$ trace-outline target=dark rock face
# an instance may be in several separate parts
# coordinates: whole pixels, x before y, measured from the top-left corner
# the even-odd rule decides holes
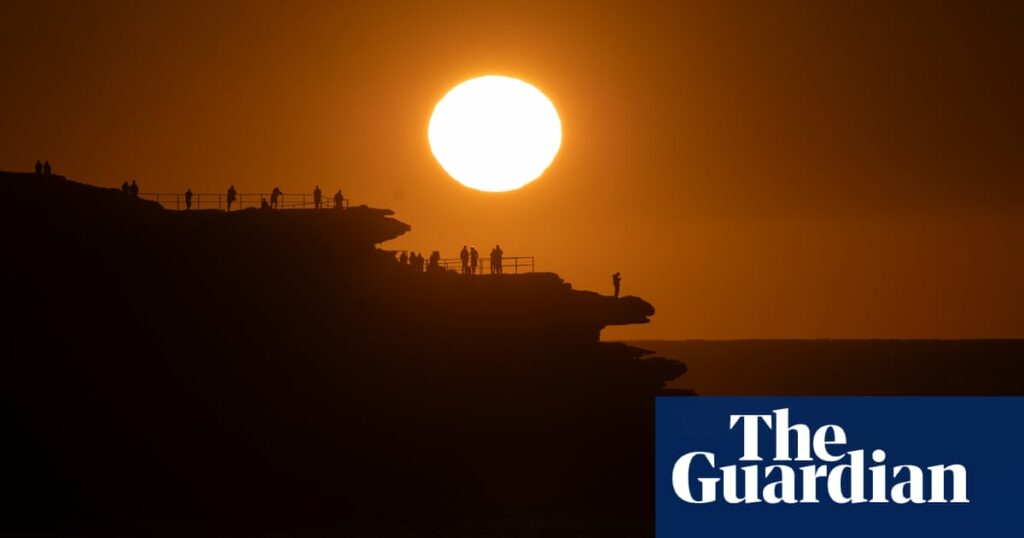
[[[113,190],[32,175],[0,174],[0,180],[19,202],[2,215],[10,238],[7,349],[0,399],[6,442],[1,450],[5,497],[0,519],[29,527],[78,519],[335,521],[377,514],[409,522],[432,518],[609,511],[648,515],[652,505],[653,395],[686,370],[678,361],[639,358],[647,352],[625,345],[598,342],[599,331],[609,324],[645,323],[655,310],[638,297],[615,298],[576,290],[553,274],[466,277],[450,273],[414,273],[374,246],[409,230],[388,211],[371,209],[216,212],[172,212]]]

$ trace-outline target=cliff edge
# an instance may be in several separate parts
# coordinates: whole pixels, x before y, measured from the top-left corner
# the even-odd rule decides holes
[[[378,245],[411,229],[386,210],[359,207],[343,210],[168,211],[154,203],[54,176],[0,173],[0,180],[13,201],[2,217],[10,238],[9,281],[8,372],[3,381],[1,420],[10,427],[2,450],[6,491],[18,493],[0,511],[8,521],[58,521],[85,518],[259,518],[312,521],[386,514],[390,519],[613,510],[647,515],[652,506],[653,397],[686,367],[627,345],[599,342],[600,329],[610,324],[647,323],[655,308],[637,297],[614,298],[575,289],[552,273],[468,277],[452,273],[422,273],[400,264]]]

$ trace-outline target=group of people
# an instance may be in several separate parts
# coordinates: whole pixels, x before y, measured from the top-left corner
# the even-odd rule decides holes
[[[447,268],[441,266],[441,256],[439,251],[433,251],[427,260],[423,255],[412,251],[401,251],[398,257],[399,264],[404,266],[408,265],[417,272],[427,272],[442,271]],[[469,275],[475,275],[479,267],[479,253],[475,247],[464,245],[460,251],[461,269],[462,274]],[[503,260],[504,253],[499,244],[491,250],[490,267],[490,274],[502,274]],[[620,272],[615,272],[612,277],[614,297],[619,298],[622,279]]]
[[[479,254],[475,246],[468,247],[464,245],[460,253],[461,266],[461,273],[469,275],[476,275],[479,264]],[[503,274],[503,251],[498,244],[492,250],[490,254],[490,274]]]
[[[277,209],[284,194],[279,187],[275,187],[271,193],[269,203],[266,198],[261,198],[261,209]],[[226,200],[227,210],[231,211],[235,203],[241,200],[235,186],[231,184],[226,193]],[[130,183],[126,180],[121,187],[122,192],[135,198],[139,198],[139,187],[134,179]],[[313,192],[313,198],[314,208],[319,209],[323,206],[323,198],[321,188],[317,185]],[[345,200],[340,189],[333,197],[333,207],[339,209],[345,209]],[[48,160],[44,165],[37,161],[35,166],[36,174],[51,175],[51,169]],[[191,210],[193,204],[194,194],[189,187],[184,194],[185,210]]]
[[[425,272],[441,271],[445,269],[441,265],[441,256],[439,251],[433,251],[428,259],[424,259],[424,256],[413,251],[408,252],[402,251],[397,260],[402,265],[408,265],[420,272]],[[479,253],[475,246],[463,246],[460,252],[460,257],[462,265],[461,272],[466,275],[473,275],[477,273],[479,266]],[[502,274],[503,257],[504,253],[499,244],[491,250],[490,265],[490,274]]]
[[[49,176],[52,172],[51,165],[47,159],[44,164],[37,160],[34,166],[35,174],[38,175],[44,175]]]
[[[422,272],[425,270],[428,272],[434,272],[442,270],[440,263],[441,257],[439,251],[433,251],[428,259],[425,259],[422,253],[418,254],[412,250],[408,253],[402,251],[399,257],[399,263],[402,265],[408,265],[418,272]]]
[[[479,254],[475,247],[469,247],[469,249],[464,245],[460,253],[460,257],[462,264],[462,273],[471,275],[477,273]],[[490,254],[490,274],[502,274],[503,262],[503,251],[498,244],[492,250]]]
[[[280,201],[284,194],[279,187],[275,187],[270,194],[270,198],[269,202],[266,198],[261,198],[261,209],[278,209],[280,206]],[[234,185],[231,185],[226,192],[226,200],[227,210],[230,211],[235,203],[239,201],[239,195]],[[319,210],[323,204],[322,192],[317,184],[313,192],[314,207]],[[333,198],[335,208],[344,209],[344,198],[341,190],[338,190]],[[189,211],[192,207],[192,203],[194,195],[190,187],[184,194],[185,204],[185,209]],[[134,196],[137,196],[137,188],[133,180],[131,187],[126,187],[134,190]]]
[[[278,209],[280,206],[280,201],[284,194],[278,186],[271,191],[269,203],[266,198],[261,198],[261,209]],[[313,191],[313,202],[315,210],[323,208],[323,194],[319,186],[320,185],[316,185]],[[336,209],[344,209],[344,198],[341,190],[338,190],[333,197],[333,207]],[[230,201],[229,203],[229,211],[230,209]]]

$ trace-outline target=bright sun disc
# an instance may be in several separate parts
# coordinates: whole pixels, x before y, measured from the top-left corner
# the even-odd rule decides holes
[[[535,87],[518,79],[501,76],[485,76],[466,81],[453,88],[437,104],[430,119],[428,137],[432,152],[441,166],[450,176],[466,186],[483,191],[498,192],[520,188],[539,177],[551,164],[561,145],[561,123],[555,108],[549,99]]]

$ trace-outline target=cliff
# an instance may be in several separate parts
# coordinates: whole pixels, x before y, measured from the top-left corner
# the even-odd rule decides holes
[[[575,289],[552,273],[468,277],[451,273],[418,273],[376,246],[411,229],[386,210],[359,207],[343,210],[166,211],[157,204],[57,177],[2,173],[0,178],[11,203],[2,215],[8,240],[8,375],[4,376],[0,417],[7,426],[2,487],[12,497],[0,511],[6,521],[56,522],[83,518],[333,520],[380,515],[414,521],[431,518],[612,510],[648,516],[652,506],[653,396],[686,369],[678,362],[655,358],[634,347],[597,341],[604,325],[647,322],[655,309],[637,297],[614,298]]]

